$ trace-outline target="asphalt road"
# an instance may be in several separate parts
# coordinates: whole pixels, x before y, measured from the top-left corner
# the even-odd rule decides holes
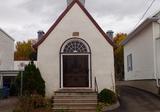
[[[138,89],[124,86],[119,86],[121,87],[117,87],[119,88],[120,100],[120,104],[121,104],[120,108],[117,109],[113,111],[108,111],[111,112],[160,112],[160,98],[157,97],[151,94],[144,91],[142,91]]]

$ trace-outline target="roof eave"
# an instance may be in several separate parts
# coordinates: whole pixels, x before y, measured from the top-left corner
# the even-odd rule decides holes
[[[12,37],[3,30],[0,28],[0,32],[1,30],[6,36],[7,34],[7,37],[13,41],[15,41]]]
[[[63,18],[66,14],[72,7],[74,4],[74,2],[73,2],[69,5],[68,5],[66,9],[64,9],[66,10],[62,12],[62,13],[55,22],[49,29],[43,37],[35,44],[33,46],[34,49],[37,49],[40,44],[47,38],[52,31],[53,29],[54,31],[54,29],[57,25]]]
[[[122,45],[126,45],[133,37],[134,39],[134,36],[144,29],[146,26],[153,22],[155,22],[159,19],[156,17],[151,17],[153,18],[148,18],[143,22],[134,30],[130,33],[129,33],[127,37],[121,44]]]

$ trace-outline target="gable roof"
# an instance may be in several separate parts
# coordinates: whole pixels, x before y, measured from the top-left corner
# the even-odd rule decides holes
[[[142,31],[146,26],[153,22],[157,22],[160,18],[160,10],[159,12],[153,15],[152,17],[148,18],[141,23],[137,28],[130,33],[127,37],[121,44],[124,45],[128,43],[131,39],[135,37],[135,35]]]
[[[7,37],[13,41],[16,41],[14,39],[3,30],[0,28],[0,31],[6,35]]]
[[[74,5],[76,2],[82,10],[91,21],[103,36],[113,47],[114,45],[113,41],[106,35],[106,34],[100,27],[97,23],[85,8],[80,2],[79,0],[73,0],[73,2],[69,5],[68,6],[65,10],[59,17],[56,21],[50,28],[47,32],[42,38],[42,39],[37,42],[33,47],[36,48],[42,43],[43,43],[43,42],[55,28],[63,18],[69,11]]]

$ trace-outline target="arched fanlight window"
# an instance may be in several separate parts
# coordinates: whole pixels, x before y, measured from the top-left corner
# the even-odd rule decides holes
[[[63,52],[66,53],[86,53],[87,52],[87,48],[86,47],[82,42],[78,41],[72,41],[68,43],[65,47]]]
[[[66,41],[63,46],[61,52],[62,53],[89,53],[90,51],[90,49],[87,43],[80,39],[71,39],[67,41]]]

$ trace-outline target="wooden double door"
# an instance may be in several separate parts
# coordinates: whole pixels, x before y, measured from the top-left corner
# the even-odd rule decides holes
[[[88,55],[63,55],[63,87],[89,87],[89,70]]]

